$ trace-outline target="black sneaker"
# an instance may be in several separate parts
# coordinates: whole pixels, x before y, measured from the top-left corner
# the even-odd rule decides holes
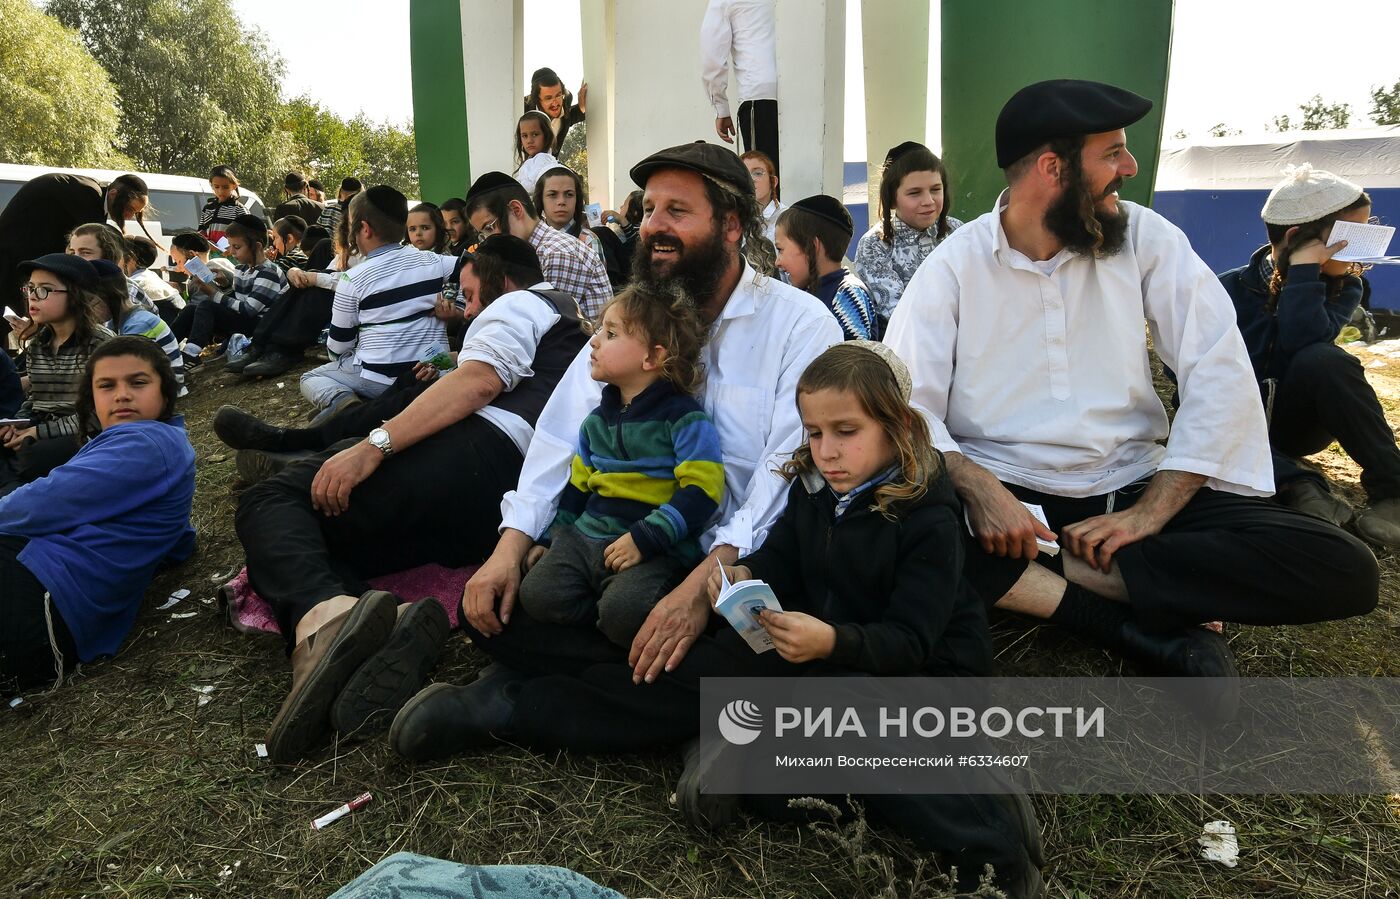
[[[705,744],[697,737],[683,748],[684,768],[676,786],[676,804],[685,821],[702,830],[712,831],[732,823],[737,817],[740,795],[701,792],[713,773],[723,762],[723,756],[728,745],[724,740],[714,739]]]
[[[391,747],[403,758],[418,761],[445,757],[473,748],[491,745],[509,735],[509,727],[521,685],[528,679],[526,675],[499,665],[493,665],[471,684],[464,686],[441,683],[431,685],[409,700],[394,718],[389,735]]]
[[[261,378],[280,376],[293,369],[301,362],[301,358],[290,355],[274,349],[267,352],[256,362],[245,367],[242,372],[245,376]]]
[[[255,449],[277,451],[283,449],[283,440],[286,429],[270,425],[254,416],[232,405],[224,405],[217,410],[213,420],[213,429],[218,437],[228,446],[235,449]]]
[[[406,702],[420,691],[441,654],[450,631],[447,613],[435,598],[426,597],[401,609],[398,621],[387,643],[358,669],[340,694],[331,710],[331,721],[336,730],[344,736],[356,735],[364,736],[387,727]]]
[[[235,457],[236,467],[241,479],[245,485],[252,485],[275,476],[291,465],[315,455],[309,451],[287,452],[276,452],[252,449],[243,449],[238,451]]]
[[[243,373],[246,368],[263,357],[264,353],[260,348],[253,347],[247,352],[229,361],[224,367],[224,371],[229,373],[238,374]]]

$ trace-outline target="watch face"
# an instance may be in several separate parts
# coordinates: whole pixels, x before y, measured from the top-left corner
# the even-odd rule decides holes
[[[371,431],[368,438],[370,443],[379,448],[382,449],[390,444],[389,433],[383,429],[376,429]]]

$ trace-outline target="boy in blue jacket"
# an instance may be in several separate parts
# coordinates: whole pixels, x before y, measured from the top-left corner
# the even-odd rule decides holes
[[[194,452],[174,408],[178,388],[168,359],[155,343],[141,336],[121,336],[104,342],[91,354],[76,403],[81,420],[99,425],[102,431],[47,476],[21,486],[0,501],[0,684],[21,689],[51,682],[56,686],[73,665],[114,654],[129,632],[156,567],[167,559],[182,561],[193,552],[196,536],[190,524],[195,472]]]

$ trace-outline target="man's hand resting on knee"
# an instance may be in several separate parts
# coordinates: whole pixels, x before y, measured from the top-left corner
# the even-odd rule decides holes
[[[1206,480],[1204,476],[1188,472],[1161,469],[1156,473],[1138,501],[1126,510],[1095,516],[1062,528],[1064,548],[1073,555],[1082,559],[1097,571],[1109,572],[1115,551],[1159,532],[1187,503]]]
[[[985,552],[993,555],[1034,560],[1039,553],[1037,538],[1053,541],[1057,536],[1044,525],[990,472],[958,453],[947,453],[946,458],[950,477],[965,506],[974,534]]]
[[[652,682],[664,671],[668,672],[675,669],[708,623],[712,608],[707,596],[706,583],[717,562],[731,566],[739,554],[732,546],[715,546],[709,555],[687,576],[685,580],[656,604],[635,637],[629,653],[628,662],[634,668],[633,683]]]
[[[461,607],[469,624],[484,636],[498,635],[509,621],[524,572],[543,554],[544,547],[536,546],[531,538],[521,531],[506,527],[492,554],[465,584]]]

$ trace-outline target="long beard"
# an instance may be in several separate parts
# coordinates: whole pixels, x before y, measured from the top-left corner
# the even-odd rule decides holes
[[[1128,222],[1127,211],[1120,205],[1114,214],[1098,209],[1099,200],[1120,187],[1123,179],[1116,179],[1107,186],[1105,193],[1094,196],[1085,182],[1081,171],[1076,167],[1068,175],[1064,190],[1045,212],[1043,220],[1046,228],[1074,253],[1083,256],[1110,257],[1120,252],[1126,241]]]
[[[678,284],[700,307],[713,299],[725,270],[725,249],[717,228],[704,242],[683,245],[673,236],[657,234],[649,236],[639,247],[634,259],[633,278],[641,287],[654,289],[665,283]],[[667,269],[658,265],[652,257],[656,244],[677,246],[676,261]]]

